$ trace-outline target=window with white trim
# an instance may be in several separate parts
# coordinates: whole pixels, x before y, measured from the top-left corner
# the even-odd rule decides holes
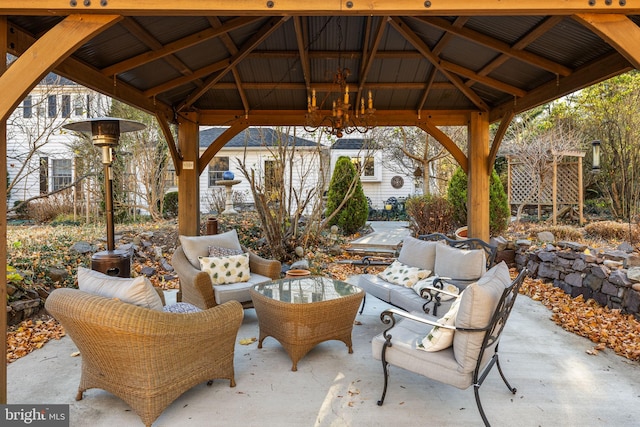
[[[361,181],[378,181],[381,179],[380,174],[380,169],[379,164],[374,156],[365,156],[363,157],[357,156],[355,157],[351,157],[352,162],[360,174]]]
[[[52,191],[55,191],[71,185],[72,181],[72,159],[51,159],[52,169]]]

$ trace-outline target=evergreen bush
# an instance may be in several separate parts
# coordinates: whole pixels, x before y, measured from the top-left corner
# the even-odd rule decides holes
[[[490,234],[495,236],[507,229],[510,210],[506,193],[497,172],[494,169],[491,174],[489,191],[490,201],[489,211],[490,217]],[[453,209],[453,219],[456,226],[462,226],[467,225],[467,175],[459,166],[455,172],[449,183],[448,190],[448,199]]]
[[[337,214],[330,220],[329,225],[338,225],[346,235],[352,234],[356,232],[365,225],[368,215],[368,204],[356,169],[350,158],[345,156],[341,156],[336,163],[330,183],[327,196],[326,215],[328,216],[334,212],[345,198],[350,186],[354,179],[356,180],[356,188],[353,194],[346,202]]]
[[[169,192],[164,195],[164,200],[163,204],[164,216],[168,218],[173,218],[177,217],[178,213],[178,194],[177,190],[172,192]]]

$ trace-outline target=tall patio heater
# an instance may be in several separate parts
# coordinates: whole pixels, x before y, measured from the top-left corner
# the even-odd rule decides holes
[[[116,250],[114,238],[113,203],[113,172],[112,168],[113,156],[113,150],[118,144],[120,133],[143,130],[146,126],[138,122],[123,119],[102,117],[62,125],[64,129],[92,135],[92,141],[94,145],[101,148],[104,174],[105,204],[105,209],[107,233],[107,250],[95,253],[92,257],[92,269],[112,276],[125,277],[130,277],[131,254],[126,250]]]

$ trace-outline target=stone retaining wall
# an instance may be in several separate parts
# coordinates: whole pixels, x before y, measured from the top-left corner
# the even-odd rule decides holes
[[[573,297],[581,295],[587,300],[591,298],[601,305],[614,309],[620,309],[640,319],[640,255],[619,250],[597,251],[575,242],[560,242],[533,249],[529,240],[521,240],[516,243],[514,262],[519,270],[525,266],[531,271],[531,277],[542,279],[560,288]]]

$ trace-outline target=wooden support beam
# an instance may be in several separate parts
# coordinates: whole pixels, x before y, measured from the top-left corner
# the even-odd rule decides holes
[[[533,90],[529,91],[525,97],[515,100],[509,100],[502,104],[491,110],[490,117],[490,121],[493,122],[501,119],[507,111],[512,110],[516,114],[546,103],[585,87],[595,84],[633,69],[633,67],[626,58],[616,51],[584,66],[569,76],[551,81]]]
[[[388,17],[383,17],[379,22],[378,28],[377,26],[373,45],[369,50],[368,39],[365,39],[363,53],[363,57],[362,66],[359,74],[360,78],[357,93],[355,98],[356,102],[354,110],[358,112],[364,95],[363,93],[365,84],[374,59],[378,51],[382,38]],[[368,24],[370,23],[372,18],[368,17]]]
[[[203,172],[217,152],[228,142],[235,136],[250,126],[246,120],[238,120],[229,127],[210,144],[202,155],[199,160],[199,169]]]
[[[103,75],[96,69],[72,56],[68,56],[53,70],[56,74],[70,79],[90,89],[100,92],[151,114],[161,112],[168,117],[174,115],[171,107],[157,100],[144,96],[142,92],[123,82]],[[37,39],[18,26],[11,24],[8,39],[9,52],[16,56],[22,56],[36,43]]]
[[[577,14],[574,18],[600,36],[604,40],[624,56],[636,69],[640,69],[640,31],[640,27],[625,15],[615,14],[601,14],[585,13]]]
[[[31,15],[35,14],[64,15],[81,12],[94,13],[120,13],[132,16],[206,16],[215,13],[219,15],[237,15],[239,11],[247,15],[267,14],[278,15],[331,15],[338,14],[361,15],[372,15],[399,14],[445,16],[465,15],[474,16],[501,15],[524,16],[556,14],[568,15],[580,11],[598,13],[640,14],[640,8],[637,2],[625,1],[596,1],[592,4],[584,0],[483,0],[418,2],[411,0],[384,0],[353,2],[338,0],[303,2],[296,0],[281,0],[266,5],[264,0],[244,0],[240,3],[226,0],[157,0],[151,1],[129,0],[121,0],[109,2],[74,2],[55,0],[26,1],[22,0],[3,0],[0,4],[0,14],[11,15]]]
[[[173,54],[177,52],[205,41],[219,36],[233,30],[252,23],[263,18],[249,17],[239,17],[230,20],[222,26],[218,28],[209,28],[167,44],[158,48],[133,57],[112,65],[101,70],[105,76],[109,76],[116,75],[137,67]]]
[[[200,217],[200,190],[199,179],[201,171],[199,167],[199,130],[198,117],[197,113],[189,112],[184,112],[178,115],[178,140],[179,148],[183,158],[180,162],[181,173],[178,182],[178,226],[179,234],[193,236],[199,235]]]
[[[428,122],[437,126],[467,126],[470,110],[424,110],[417,112],[413,110],[376,110],[376,126],[420,126]],[[246,118],[250,126],[304,126],[307,109],[303,110],[253,110]],[[228,126],[231,122],[245,118],[245,111],[240,110],[199,110],[200,124],[204,126]],[[321,110],[320,114],[327,115],[331,114],[331,110]]]
[[[534,28],[516,42],[511,48],[515,50],[522,50],[532,43],[564,19],[564,16],[549,16],[542,21]],[[503,54],[486,64],[481,70],[477,71],[479,75],[487,75],[499,67],[510,59],[510,56]],[[468,85],[474,82],[467,82]]]
[[[311,69],[309,55],[308,26],[308,22],[307,18],[299,17],[294,17],[294,27],[298,49],[299,58],[307,92],[308,94],[311,90]]]
[[[290,18],[286,16],[284,17],[276,17],[272,18],[256,33],[247,41],[237,53],[226,60],[228,64],[225,68],[211,77],[205,80],[204,84],[189,94],[182,104],[178,107],[178,111],[182,110],[190,107],[225,75],[230,69],[234,67],[254,49],[267,38],[285,22]]]
[[[515,114],[511,109],[510,111],[506,112],[501,121],[493,141],[488,158],[487,168],[490,174],[491,173],[497,154],[499,148],[511,122]]]
[[[572,70],[569,68],[543,57],[520,49],[513,48],[506,43],[487,35],[471,29],[462,27],[457,27],[444,18],[436,17],[415,17],[419,20],[449,33],[466,39],[474,43],[479,44],[518,60],[551,72],[565,76],[571,74]]]
[[[490,237],[489,222],[489,196],[490,172],[487,167],[487,161],[489,153],[489,122],[487,113],[478,112],[472,113],[468,128],[469,143],[468,148],[469,165],[467,193],[467,218],[469,233],[469,237],[479,238],[488,243]]]
[[[488,111],[489,107],[475,92],[463,83],[460,78],[456,75],[450,72],[440,65],[440,58],[433,54],[426,43],[399,17],[392,17],[389,21],[394,28],[410,43],[449,80],[479,109],[483,111]]]
[[[117,22],[122,17],[115,15],[70,15],[38,39],[26,52],[13,62],[12,66],[0,77],[0,88],[2,88],[2,95],[0,99],[0,119],[6,119],[31,89],[37,85],[45,75],[53,69],[87,40]]]
[[[451,154],[465,172],[468,173],[468,161],[467,157],[457,145],[454,141],[449,138],[446,134],[439,129],[432,123],[429,121],[426,122],[418,126],[434,138]]]
[[[174,166],[175,171],[177,176],[179,176],[181,171],[182,161],[183,160],[182,156],[178,150],[173,134],[171,130],[170,125],[166,117],[157,113],[155,116],[158,123],[167,142],[169,150]]]

